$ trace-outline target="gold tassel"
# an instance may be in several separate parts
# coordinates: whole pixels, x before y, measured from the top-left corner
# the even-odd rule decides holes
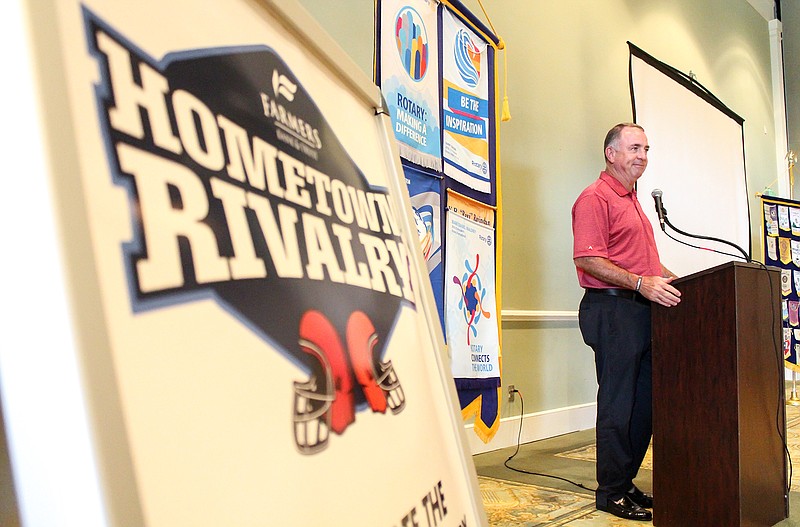
[[[507,64],[507,60],[508,52],[504,42],[501,37],[498,47],[498,49],[503,51],[504,65],[504,82],[503,91],[504,91],[502,107],[501,120],[503,122],[509,121],[511,117],[509,101],[507,93],[507,88],[508,84],[507,77],[507,73],[508,69]]]
[[[507,56],[508,54],[504,40],[498,35],[486,10],[483,5],[482,0],[477,0],[492,30],[499,40],[497,47],[498,50],[503,51],[504,65],[503,101],[502,106],[501,121],[505,122],[511,119],[510,107],[507,92],[507,70],[508,72],[507,63]]]

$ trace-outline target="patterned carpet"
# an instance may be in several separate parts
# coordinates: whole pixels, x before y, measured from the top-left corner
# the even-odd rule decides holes
[[[800,463],[800,406],[794,406],[788,405],[786,413],[787,419],[787,444],[792,462],[796,462]],[[800,465],[793,467],[791,479],[791,490],[797,492],[800,487]]]
[[[594,462],[596,459],[596,445],[592,444],[592,445],[563,452],[555,455],[558,457]],[[642,463],[641,468],[647,470],[652,470],[652,443]]]
[[[536,527],[540,526],[597,527],[625,527],[643,524],[616,518],[608,514],[599,512],[595,509],[593,496],[565,490],[503,480],[485,476],[478,476],[482,498],[491,527]],[[800,406],[786,406],[787,429],[787,444],[792,461],[800,459]],[[590,445],[553,454],[557,457],[589,462],[595,462],[595,445]],[[791,488],[794,494],[800,488],[800,465],[793,471]],[[652,446],[643,463],[642,469],[652,470]]]
[[[627,527],[643,524],[639,522],[624,520],[596,510],[593,496],[538,486],[518,483],[478,476],[482,499],[491,527],[538,527],[542,526],[555,527],[563,526],[574,527]]]
[[[594,499],[585,495],[538,486],[515,483],[481,476],[479,480],[482,499],[491,525],[499,527],[522,526],[533,527],[543,525],[561,526],[594,510]]]

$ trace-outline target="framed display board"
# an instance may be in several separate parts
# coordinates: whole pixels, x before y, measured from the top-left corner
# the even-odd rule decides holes
[[[762,196],[761,232],[762,236],[763,261],[766,265],[780,269],[781,276],[782,336],[784,358],[786,367],[796,372],[800,370],[798,359],[800,355],[800,317],[798,313],[800,306],[800,202],[793,200],[771,196]]]
[[[22,523],[143,526],[296,525],[468,526],[487,525],[449,368],[442,362],[443,340],[390,122],[379,91],[299,5],[287,0],[220,0],[122,3],[109,0],[29,0],[11,21],[26,29],[11,43],[31,58],[14,63],[28,98],[15,115],[28,143],[16,140],[16,157],[29,160],[29,183],[10,188],[18,198],[5,209],[3,232],[23,244],[43,230],[45,288],[12,288],[6,305],[42,305],[59,339],[30,333],[32,313],[19,313],[19,325],[6,332],[0,356],[0,391]],[[22,259],[4,263],[4,276],[30,276]],[[19,198],[25,190],[43,193],[36,202]],[[50,370],[54,360],[67,367]]]
[[[750,214],[745,166],[744,120],[692,77],[657,59],[629,42],[630,59],[629,72],[634,121],[645,129],[651,147],[647,170],[637,182],[638,193],[646,214],[654,227],[659,223],[652,199],[648,197],[655,188],[663,191],[663,205],[672,224],[688,232],[731,241],[751,254]],[[730,255],[700,250],[671,240],[656,227],[654,232],[661,259],[670,270],[682,276],[710,268],[730,260]],[[710,244],[704,246],[729,252],[724,245]]]

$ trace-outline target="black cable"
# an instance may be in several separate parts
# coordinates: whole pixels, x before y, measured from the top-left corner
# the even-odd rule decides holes
[[[518,439],[515,452],[503,463],[505,467],[513,471],[525,474],[551,478],[560,480],[594,493],[597,489],[592,489],[568,479],[562,477],[549,474],[528,471],[512,467],[508,464],[518,453],[520,448],[521,440],[522,422],[524,414],[524,399],[520,391],[515,389],[510,392],[519,394],[521,404],[520,421],[518,435]]]
[[[661,190],[655,189],[651,194],[655,200],[656,211],[659,217],[661,230],[671,239],[677,242],[693,248],[710,251],[732,257],[744,259],[747,263],[751,261],[750,255],[739,246],[732,242],[719,238],[708,236],[689,233],[682,230],[676,227],[669,221],[666,209],[661,200]],[[697,246],[676,238],[671,235],[666,231],[665,224],[679,234],[692,238],[712,241],[724,244],[733,247],[739,251],[741,255],[735,255],[710,248]]]
[[[729,253],[715,249],[696,245],[689,243],[684,240],[681,240],[673,236],[664,229],[664,234],[671,239],[677,242],[690,247],[702,250],[704,250],[735,258],[744,259],[741,255]],[[680,232],[676,228],[676,232]]]
[[[786,490],[787,498],[791,491],[793,468],[791,454],[788,448],[788,444],[785,432],[785,412],[784,415],[784,422],[781,424],[781,408],[779,407],[776,412],[776,426],[788,463],[788,480]],[[778,368],[779,404],[785,392],[784,372],[785,368],[781,352],[782,348],[776,339],[775,331],[771,331],[773,346],[775,353],[778,358]],[[751,262],[757,265],[766,272],[769,285],[771,299],[775,297],[775,293],[771,279],[769,275],[770,271],[764,263],[753,260]],[[776,318],[775,303],[771,301],[771,328],[775,328]]]
[[[664,222],[667,225],[675,231],[680,234],[688,237],[713,241],[725,244],[735,248],[742,254],[745,261],[750,262],[751,258],[749,254],[740,247],[734,243],[723,239],[707,236],[688,233],[678,228],[671,224],[667,217],[666,210],[662,207],[661,209],[663,214]],[[662,226],[662,230],[666,233],[666,231]]]

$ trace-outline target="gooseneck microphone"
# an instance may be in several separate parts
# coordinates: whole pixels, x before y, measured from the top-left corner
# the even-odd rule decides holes
[[[659,189],[655,189],[650,193],[655,202],[655,208],[659,219],[661,230],[665,232],[665,211],[663,207],[662,198],[663,192]]]
[[[738,250],[743,256],[743,258],[747,263],[752,261],[748,253],[737,245],[729,241],[718,238],[688,233],[672,225],[667,217],[666,210],[664,209],[662,200],[663,192],[659,189],[655,189],[650,193],[655,202],[656,211],[658,215],[662,230],[668,236],[674,240],[689,246],[697,248],[703,248],[694,246],[671,236],[665,231],[665,224],[678,233],[685,236],[698,239],[714,241],[728,245]],[[721,253],[731,256],[738,256],[726,253]],[[717,252],[721,252],[712,249],[708,249]]]

